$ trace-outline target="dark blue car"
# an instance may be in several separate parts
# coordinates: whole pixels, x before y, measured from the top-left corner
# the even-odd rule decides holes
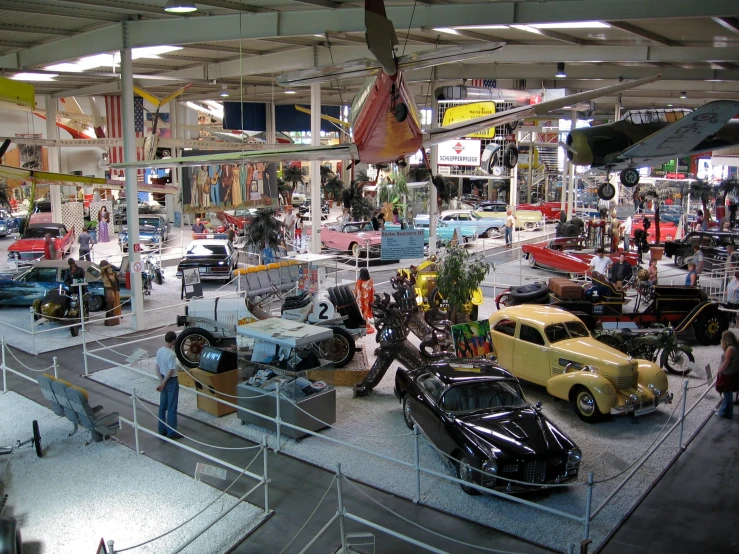
[[[6,237],[10,234],[19,232],[19,224],[18,219],[14,218],[11,213],[6,210],[0,209],[0,238]]]

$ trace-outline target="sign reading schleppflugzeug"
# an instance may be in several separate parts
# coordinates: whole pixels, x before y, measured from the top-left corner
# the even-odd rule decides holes
[[[381,260],[417,259],[424,256],[424,230],[402,230],[400,231],[382,231],[381,254]]]
[[[460,139],[443,142],[438,145],[437,163],[443,165],[456,165],[477,167],[480,165],[481,147],[481,140]]]

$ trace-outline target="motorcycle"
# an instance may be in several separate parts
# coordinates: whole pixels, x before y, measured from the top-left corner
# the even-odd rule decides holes
[[[154,278],[155,282],[159,285],[163,285],[164,276],[160,266],[159,260],[155,257],[150,254],[143,259],[144,267],[145,271]]]
[[[684,376],[689,374],[695,361],[691,347],[685,345],[678,342],[677,336],[672,327],[659,328],[633,329],[628,328],[602,331],[595,336],[596,339],[636,359],[645,359],[657,363],[658,358],[661,367],[674,374]]]
[[[47,292],[43,298],[34,300],[33,304],[34,320],[37,321],[44,319],[50,321],[56,321],[64,325],[74,322],[81,322],[81,318],[79,302],[79,298],[77,294],[71,293],[65,289],[63,285],[59,285],[58,289]],[[83,297],[83,308],[84,318],[88,317],[87,303],[89,294],[85,293]],[[72,338],[78,336],[80,325],[73,325],[69,327]]]

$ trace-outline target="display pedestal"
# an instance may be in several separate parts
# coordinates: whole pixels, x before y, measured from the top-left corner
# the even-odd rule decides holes
[[[209,396],[197,395],[197,408],[213,415],[220,417],[235,412],[236,409],[217,401],[216,398],[232,403],[234,403],[239,378],[239,374],[238,370],[233,370],[216,374],[204,371],[198,368],[194,368],[190,370],[195,380],[195,387],[197,391]]]
[[[336,422],[336,390],[332,388],[323,392],[317,392],[294,402],[302,409],[297,408],[292,402],[285,398],[280,397],[280,417],[283,422],[293,424],[312,431],[318,431],[327,426],[323,423],[332,424]],[[276,417],[276,400],[274,396],[270,395],[265,396],[265,389],[253,387],[245,383],[241,383],[236,387],[239,406],[272,418]],[[276,431],[275,423],[242,410],[238,410],[238,417],[245,423],[254,424],[272,431]],[[293,428],[281,426],[281,434],[295,438],[301,438],[308,435]],[[311,416],[319,419],[319,422]]]

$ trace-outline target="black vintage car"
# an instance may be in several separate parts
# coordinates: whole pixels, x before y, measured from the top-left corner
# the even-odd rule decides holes
[[[727,245],[737,246],[739,242],[739,234],[725,231],[695,231],[687,234],[682,240],[665,242],[664,256],[674,258],[675,265],[681,268],[686,267],[689,260],[694,254],[693,246],[698,244],[705,260],[705,269],[723,268],[727,258]]]
[[[452,458],[460,479],[481,486],[513,492],[531,491],[547,483],[565,483],[577,479],[582,453],[569,438],[541,413],[539,405],[533,407],[526,401],[517,379],[500,365],[488,360],[460,360],[437,362],[414,371],[398,368],[395,380],[395,394],[402,404],[404,420],[410,429],[415,423],[437,448]],[[463,484],[462,489],[469,494],[477,494],[477,489]]]
[[[221,280],[230,281],[233,277],[233,271],[237,268],[238,258],[238,253],[227,239],[201,239],[192,241],[188,246],[185,256],[178,265],[176,276],[181,278],[184,270],[198,268],[200,280]]]

